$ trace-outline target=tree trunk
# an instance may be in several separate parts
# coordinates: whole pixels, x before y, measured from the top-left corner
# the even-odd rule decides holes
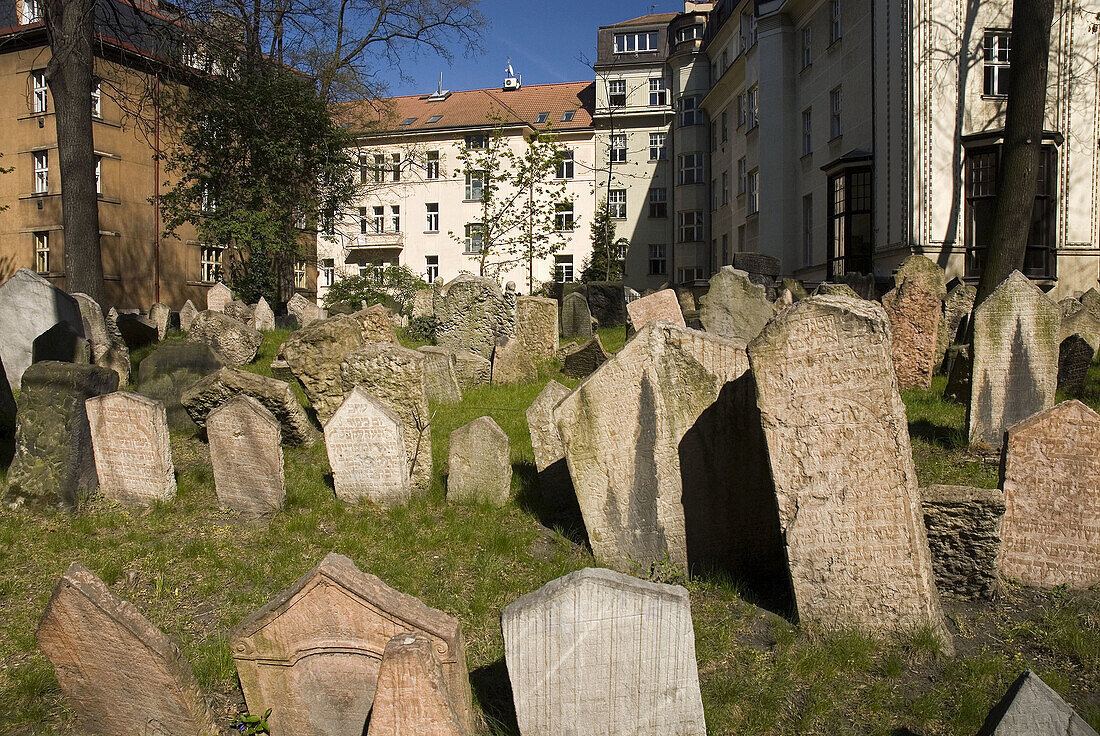
[[[94,65],[93,41],[95,0],[47,0],[44,4],[46,29],[52,56],[46,68],[46,78],[54,105],[62,199],[66,285],[68,292],[85,292],[106,308],[99,232],[98,199],[95,183],[91,100]]]
[[[979,304],[1014,270],[1023,268],[1035,199],[1045,111],[1050,35],[1055,0],[1014,0],[1011,30],[1011,65],[1003,144],[997,175],[997,195],[991,236],[985,255],[975,303]]]

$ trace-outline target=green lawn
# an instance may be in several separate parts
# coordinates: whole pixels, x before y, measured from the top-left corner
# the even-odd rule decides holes
[[[515,734],[498,615],[508,602],[569,571],[598,564],[577,540],[576,520],[548,518],[541,510],[524,411],[550,377],[575,386],[551,365],[534,384],[469,390],[460,404],[432,409],[434,481],[430,495],[388,512],[367,506],[346,506],[335,501],[324,447],[286,449],[287,508],[265,525],[246,523],[217,507],[206,445],[194,436],[172,436],[178,480],[178,498],[147,511],[123,509],[99,499],[81,514],[0,510],[0,735],[72,733],[72,723],[48,661],[37,651],[34,629],[56,581],[71,561],[80,560],[178,642],[222,718],[243,705],[228,644],[231,629],[332,550],[350,556],[360,568],[462,620],[475,696],[493,733]],[[944,658],[928,636],[893,642],[873,641],[857,633],[825,634],[810,626],[798,627],[745,601],[737,581],[704,576],[689,582],[705,711],[710,734],[974,734],[988,710],[1022,669],[1031,667],[1070,701],[1095,728],[1100,726],[1100,592],[1034,591],[1010,586],[996,603],[944,602],[956,638],[957,658]],[[447,505],[443,489],[448,434],[456,427],[481,415],[491,415],[512,439],[514,501],[504,507]],[[905,392],[919,481],[997,486],[996,466],[964,448],[964,408],[939,400],[940,379],[930,392]],[[269,333],[251,370],[265,373],[286,332]],[[626,337],[622,329],[600,331],[605,348],[618,348]],[[1094,407],[1100,394],[1100,377],[1095,368],[1084,396]]]

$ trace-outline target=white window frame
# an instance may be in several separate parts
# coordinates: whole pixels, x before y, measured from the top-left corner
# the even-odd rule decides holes
[[[426,267],[425,271],[426,281],[429,285],[435,283],[439,278],[439,255],[425,255],[425,261]]]
[[[19,24],[24,25],[43,20],[42,6],[40,0],[19,0],[18,4],[19,16]]]
[[[680,127],[684,127],[703,124],[703,111],[699,104],[702,97],[696,95],[683,95],[680,100],[680,110],[679,121]]]
[[[102,195],[102,161],[103,157],[97,154],[94,158],[94,166],[95,190],[97,195]]]
[[[700,152],[681,154],[679,157],[679,178],[678,180],[680,185],[688,185],[704,183],[704,161],[705,155]]]
[[[626,80],[622,79],[616,80],[609,80],[607,84],[608,94],[608,103],[609,107],[624,107],[627,103],[627,99]]]
[[[663,77],[649,79],[649,106],[663,106],[667,104],[667,90]]]
[[[374,154],[374,179],[375,183],[381,183],[385,182],[386,174],[386,159],[384,154]]]
[[[678,211],[678,242],[683,243],[702,242],[704,238],[704,214],[702,210]]]
[[[983,96],[1002,98],[1007,97],[1011,58],[1011,35],[1009,31],[988,29],[984,31],[983,44]]]
[[[703,25],[698,23],[679,28],[676,33],[675,43],[677,44],[700,39],[703,37]]]
[[[216,245],[204,244],[200,244],[200,281],[203,283],[216,283],[221,277],[223,269],[223,263],[224,247]]]
[[[572,232],[574,228],[574,206],[572,201],[559,202],[555,206],[555,232]]]
[[[759,177],[759,169],[753,169],[747,173],[747,193],[746,207],[747,215],[759,214],[759,199],[758,195]]]
[[[31,71],[32,107],[33,114],[43,114],[49,112],[49,105],[48,86],[44,70]]]
[[[358,207],[359,216],[360,234],[364,234],[368,233],[368,222],[367,207]]]
[[[608,208],[611,218],[617,220],[625,220],[627,216],[627,193],[625,189],[611,189],[608,193]]]
[[[613,45],[614,53],[631,53],[658,51],[659,35],[657,31],[644,31],[631,33],[618,33],[614,35]]]
[[[574,151],[571,149],[565,149],[558,152],[558,158],[556,167],[555,178],[559,180],[569,180],[574,178]]]
[[[38,194],[44,194],[49,192],[49,155],[48,151],[43,150],[32,152],[33,162],[33,193]]]
[[[609,135],[609,163],[623,163],[627,161],[627,135],[623,133]]]
[[[481,255],[484,244],[484,231],[482,223],[473,222],[466,224],[465,228],[464,247],[464,255]]]
[[[440,178],[440,162],[439,151],[427,151],[426,172],[426,178],[430,180],[436,180]]]
[[[307,264],[305,260],[296,260],[294,264],[294,282],[295,288],[306,288],[307,272]]]
[[[485,175],[484,170],[473,170],[466,173],[465,178],[465,184],[464,197],[465,201],[482,201],[484,195]]]
[[[399,153],[393,153],[391,156],[392,180],[394,182],[400,182],[401,178],[401,173],[402,155]]]
[[[91,99],[91,112],[94,118],[102,118],[102,90],[100,80],[95,80],[93,84]]]
[[[386,219],[385,206],[372,206],[372,232],[376,234],[380,234],[385,232],[385,225]]]
[[[392,228],[392,232],[397,233],[401,232],[401,214],[399,205],[390,205],[390,216]]]
[[[649,161],[665,160],[667,157],[667,149],[666,145],[667,139],[667,134],[663,132],[651,132],[649,135]]]
[[[570,283],[575,281],[574,262],[573,254],[560,254],[555,256],[554,279],[556,283]]]
[[[842,36],[841,13],[841,9],[840,0],[830,0],[830,44],[834,43],[840,40]]]
[[[841,119],[842,106],[841,87],[837,87],[830,91],[830,139],[834,139],[839,138],[842,134],[842,117]]]
[[[36,272],[42,274],[49,273],[50,265],[49,231],[39,231],[33,233],[33,237],[35,248],[35,256]]]
[[[754,85],[746,93],[746,122],[748,130],[753,130],[759,125],[759,111],[758,104],[759,100],[758,87]]]
[[[648,216],[656,219],[667,218],[667,188],[663,187],[653,187],[649,189],[648,201],[649,205]]]
[[[439,203],[425,203],[426,221],[426,232],[433,233],[439,232]]]
[[[488,146],[488,136],[484,134],[465,135],[465,148],[472,150],[477,150],[486,149]]]
[[[331,287],[335,282],[335,259],[330,258],[326,259],[321,259],[319,266],[319,286],[324,287]]]

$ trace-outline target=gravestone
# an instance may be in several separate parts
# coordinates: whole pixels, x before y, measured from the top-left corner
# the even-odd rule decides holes
[[[1073,334],[1062,339],[1059,348],[1057,383],[1057,390],[1078,391],[1082,389],[1086,383],[1088,371],[1096,352],[1093,346],[1079,334]]]
[[[599,326],[604,328],[625,324],[627,316],[624,289],[621,281],[594,281],[585,283],[582,292],[592,317],[596,320]]]
[[[448,501],[466,502],[477,501],[503,506],[510,496],[512,473],[509,438],[490,416],[482,416],[452,431],[449,437],[447,492]]]
[[[776,293],[782,286],[777,280],[781,271],[781,260],[776,257],[754,252],[732,252],[732,265],[734,269],[746,272],[752,283],[765,287],[766,294],[769,299],[774,299]]]
[[[1007,427],[1054,404],[1057,381],[1059,316],[1057,306],[1019,271],[1015,271],[975,309],[970,398],[967,418],[970,442],[1000,448]]]
[[[589,338],[592,334],[592,318],[587,301],[581,293],[573,292],[565,296],[562,301],[561,326],[561,335],[566,338]]]
[[[207,433],[216,491],[220,507],[234,510],[250,516],[265,516],[277,512],[285,502],[285,486],[280,424],[271,413],[252,397],[241,394],[215,409],[207,417]]]
[[[425,634],[431,641],[462,722],[468,731],[472,724],[472,705],[463,634],[457,619],[429,607],[416,598],[395,591],[373,575],[360,572],[349,558],[329,553],[321,563],[240,624],[232,633],[230,645],[248,708],[256,713],[278,704],[269,721],[272,736],[298,736],[302,734],[330,734],[334,736],[362,736],[375,697],[379,668],[387,643],[398,633],[412,632]]]
[[[627,307],[631,325],[635,331],[640,331],[642,327],[652,321],[666,321],[680,327],[687,327],[674,289],[664,289],[655,293],[630,302]]]
[[[552,509],[560,509],[568,506],[574,494],[565,455],[565,448],[553,417],[553,409],[571,390],[551,379],[527,409],[525,413],[538,475],[540,492],[544,505]]]
[[[157,327],[148,317],[134,313],[116,313],[113,318],[118,332],[127,348],[133,350],[156,343],[159,339]]]
[[[963,329],[965,323],[973,309],[974,302],[976,297],[976,287],[963,283],[958,283],[950,289],[945,300],[943,316],[937,336],[936,365],[942,365],[946,352],[951,345],[966,339]]]
[[[429,288],[427,289],[418,289],[414,294],[411,309],[411,315],[413,318],[433,316],[433,308],[433,290]]]
[[[894,274],[895,288],[899,287],[906,281],[913,281],[920,285],[921,290],[929,293],[942,302],[947,297],[946,278],[944,270],[936,263],[924,255],[918,254],[912,254],[905,259]]]
[[[75,332],[69,324],[63,322],[56,324],[34,339],[32,346],[32,362],[53,361],[87,364],[92,362],[91,344],[88,340]]]
[[[1027,585],[1048,588],[1063,585],[1073,588],[1087,588],[1100,582],[1100,474],[1100,417],[1090,407],[1071,399],[1038,413],[1010,427],[1005,452],[1003,486],[1006,508],[1002,530],[1003,540],[999,565],[1000,572]]]
[[[265,298],[261,296],[256,304],[253,308],[253,314],[250,326],[259,331],[270,331],[275,329],[275,315],[273,311]]]
[[[254,309],[242,300],[233,300],[226,303],[222,311],[225,315],[243,323],[251,325],[254,314]]]
[[[537,361],[545,361],[552,360],[556,354],[558,343],[559,326],[558,305],[556,300],[541,297],[527,296],[518,296],[516,306],[516,336],[532,358]]]
[[[189,298],[179,312],[181,330],[185,331],[189,330],[193,321],[199,312],[191,300]]]
[[[1072,314],[1061,317],[1058,336],[1062,339],[1074,334],[1079,334],[1095,348],[1100,348],[1100,309],[1095,310],[1083,307]]]
[[[1061,318],[1063,319],[1085,308],[1084,307],[1080,300],[1072,297],[1066,297],[1058,301],[1058,304]]]
[[[115,596],[103,582],[81,564],[73,562],[62,576],[48,603],[37,630],[38,644],[52,665],[59,684],[82,732],[102,734],[170,734],[182,736],[205,736],[219,731],[188,663],[176,645],[142,615],[134,605]]]
[[[900,399],[891,353],[890,331],[884,309],[873,301],[823,295],[800,301],[776,317],[748,347],[765,435],[799,620],[817,620],[830,630],[856,628],[880,634],[899,635],[929,627],[952,652],[952,643],[940,607],[921,510],[904,405]]]
[[[746,272],[736,270],[731,266],[723,266],[710,280],[710,289],[702,299],[703,305],[699,316],[706,331],[724,337],[748,341],[757,336],[774,313],[772,305],[767,299],[765,288],[752,282]]]
[[[322,320],[326,318],[325,311],[312,300],[299,293],[295,293],[287,303],[287,310],[288,314],[293,315],[297,318],[298,323],[301,327],[305,327],[316,321]]]
[[[101,491],[106,498],[127,505],[151,505],[156,501],[168,501],[176,496],[176,487],[166,412],[161,402],[130,392],[116,392],[87,399],[85,403],[89,422],[96,470]]]
[[[14,458],[8,471],[6,498],[21,499],[39,505],[58,505],[71,509],[96,489],[98,483],[85,400],[89,398],[113,392],[118,388],[118,376],[114,371],[96,366],[47,361],[31,365],[23,374],[23,385],[19,396]]]
[[[800,280],[792,278],[784,278],[782,281],[783,287],[791,292],[794,301],[798,301],[807,298],[810,294]]]
[[[436,344],[443,347],[468,350],[489,359],[498,340],[515,333],[515,310],[495,280],[466,274],[460,274],[447,284],[440,284],[434,293],[433,304],[437,322],[435,336]],[[515,299],[514,289],[510,298]]]
[[[882,304],[889,320],[891,329],[893,362],[899,389],[929,389],[936,362],[937,338],[943,315],[942,302],[938,296],[927,288],[929,277],[910,276],[894,289],[882,296]]]
[[[261,333],[246,324],[220,312],[206,311],[199,314],[192,323],[186,337],[186,342],[206,344],[222,361],[225,365],[235,367],[245,365],[255,359],[263,337]]]
[[[17,407],[14,396],[4,372],[2,360],[0,360],[0,454],[0,465],[7,465],[10,460],[5,445],[14,440],[16,429]]]
[[[1032,671],[1026,670],[1014,681],[1000,702],[992,708],[977,736],[1098,736],[1096,732],[1051,688]]]
[[[379,665],[376,692],[366,736],[395,736],[402,733],[417,736],[469,736],[462,718],[461,694],[452,694],[440,662],[428,637],[418,632],[404,632],[396,635],[387,643]]]
[[[158,347],[138,365],[137,392],[148,397],[161,401],[165,407],[170,428],[177,431],[194,432],[197,428],[181,401],[182,393],[201,378],[224,366],[207,345],[199,343],[167,342]]]
[[[562,371],[565,375],[575,378],[583,378],[591,374],[608,360],[610,356],[605,352],[598,334],[594,335],[579,345],[574,344],[563,352],[563,366]]]
[[[555,736],[559,734],[601,734],[607,736],[705,736],[706,728],[699,684],[689,594],[683,587],[648,582],[608,570],[588,568],[561,577],[507,605],[501,615],[505,655],[519,729],[523,736]]]
[[[54,286],[44,278],[26,268],[21,268],[0,285],[0,360],[4,364],[9,384],[15,390],[20,389],[22,374],[32,364],[32,344],[34,339],[58,323],[66,323],[75,333],[83,336],[83,323],[81,310],[77,300]]]
[[[400,505],[407,501],[411,493],[411,484],[400,419],[389,407],[358,385],[351,392],[324,427],[326,449],[333,473],[336,498],[351,504],[364,499],[385,507]]]
[[[494,349],[492,360],[492,374],[491,383],[495,385],[506,384],[515,384],[535,381],[538,377],[538,369],[532,357],[530,350],[516,337],[510,337]]]
[[[398,343],[394,322],[394,315],[388,308],[381,304],[376,304],[352,313],[351,317],[359,324],[362,334],[363,343]]]
[[[72,295],[79,307],[83,329],[83,336],[91,342],[94,358],[98,358],[99,351],[105,349],[110,343],[103,311],[98,303],[89,295],[77,292]]]
[[[129,350],[118,328],[117,320],[118,316],[117,311],[112,307],[105,316],[105,327],[108,339],[109,347],[95,358],[95,364],[114,370],[120,376],[120,384],[129,382],[131,375],[131,364]]]
[[[463,350],[454,350],[456,376],[460,387],[463,391],[483,385],[491,383],[492,364],[490,360],[479,355]]]
[[[837,283],[823,282],[816,287],[812,294],[814,296],[826,295],[827,296],[842,296],[852,298],[862,298],[852,287],[844,283]]]
[[[223,283],[219,281],[207,290],[206,299],[206,310],[217,312],[224,312],[225,305],[233,299],[230,289]]]
[[[1001,544],[1000,530],[1005,508],[1001,490],[949,485],[932,485],[919,489],[934,573],[939,591],[963,599],[993,599],[998,590],[997,558]]]
[[[874,274],[866,274],[850,272],[840,275],[838,278],[840,282],[848,286],[861,298],[868,300],[876,300],[879,298]]]
[[[225,367],[204,376],[182,391],[180,401],[195,425],[201,429],[206,426],[206,419],[210,412],[237,396],[244,395],[250,396],[260,402],[280,422],[283,442],[293,445],[312,445],[318,438],[318,434],[305,411],[287,382],[235,368]]]
[[[416,349],[425,355],[425,387],[427,400],[441,403],[456,403],[462,401],[462,390],[459,384],[456,367],[456,359],[454,351],[434,346],[423,346]]]
[[[160,302],[156,302],[150,307],[149,314],[149,318],[156,327],[158,340],[163,340],[167,332],[171,315],[171,309],[167,304]]]

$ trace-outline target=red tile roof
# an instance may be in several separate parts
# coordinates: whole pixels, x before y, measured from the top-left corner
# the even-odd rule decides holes
[[[628,26],[650,24],[660,24],[669,23],[679,15],[679,13],[663,13],[659,14],[648,14],[629,20],[619,22],[603,27],[611,27]]]

